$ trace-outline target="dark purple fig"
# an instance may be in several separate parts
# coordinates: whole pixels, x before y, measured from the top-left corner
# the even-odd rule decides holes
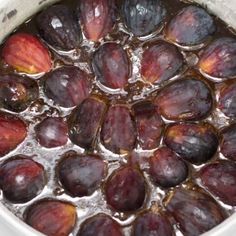
[[[113,0],[88,0],[84,1],[79,1],[78,12],[78,16],[80,19],[86,38],[95,42],[104,37],[109,33],[110,33],[114,25],[115,21],[115,5]]]
[[[76,223],[76,207],[68,202],[61,201],[50,199],[44,199],[28,207],[25,213],[25,222],[35,229],[48,236],[68,236],[72,231]]]
[[[143,204],[145,199],[146,193],[146,184],[145,180],[143,176],[138,169],[127,166],[128,167],[122,167],[119,169],[114,171],[110,177],[109,177],[105,186],[105,192],[107,203],[113,208],[118,211],[125,212],[134,211],[139,209]]]
[[[101,132],[101,140],[103,145],[109,150],[113,152],[118,154],[122,154],[130,151],[134,148],[136,141],[136,131],[134,122],[130,112],[129,108],[123,105],[114,105],[109,108],[105,118],[104,121]]]
[[[144,51],[143,56],[141,62],[141,74],[144,80],[150,83],[160,83],[169,79],[175,76],[182,69],[184,61],[182,54],[179,51],[175,46],[163,41],[160,41],[154,45],[151,46]]]
[[[221,138],[221,143],[220,147],[222,154],[227,158],[236,161],[236,123],[235,123],[231,125],[222,130],[221,134],[222,140]]]
[[[144,101],[142,102],[136,103],[133,107],[133,108],[135,115],[136,124],[138,136],[138,140],[140,145],[143,149],[152,149],[156,148],[159,144],[160,140],[164,127],[164,123],[156,108],[152,102],[148,101]]]
[[[195,190],[189,190],[182,188],[177,188],[171,195],[167,200],[167,209],[172,215],[176,221],[182,233],[186,236],[198,236],[208,231],[222,222],[225,218],[225,213],[223,209],[219,206],[213,198],[208,195],[202,190],[199,189]]]
[[[113,43],[105,43],[95,52],[92,63],[94,71],[98,81],[99,81],[104,85],[113,89],[122,88],[123,88],[127,85],[130,71],[130,63],[126,52],[119,44]]]
[[[167,39],[182,46],[192,46],[197,45],[203,43],[216,31],[216,27],[213,19],[207,12],[207,11],[200,7],[191,5],[186,7],[179,12],[171,21],[168,25],[166,31],[166,35]]]
[[[187,79],[177,80],[163,88],[157,95],[155,102],[159,109],[161,115],[170,120],[199,120],[204,118],[208,116],[213,106],[213,97],[210,89],[206,83],[200,80],[193,78],[189,78]]]
[[[236,83],[231,83],[233,84],[226,85],[221,88],[220,93],[218,105],[219,109],[227,116],[231,118],[236,118]]]
[[[67,125],[63,120],[62,118],[54,117],[49,117],[45,119],[35,127],[35,132],[37,141],[44,147],[49,148],[53,148],[65,145],[67,143],[68,139],[68,130]]]
[[[133,225],[132,236],[173,236],[173,230],[171,225],[167,217],[163,215],[152,212],[144,212],[137,217]]]
[[[78,68],[74,66],[66,66],[55,70],[47,75],[44,86],[45,93],[47,97],[51,99],[57,104],[63,107],[67,108],[76,106],[80,104],[83,100],[89,96],[90,90],[90,84],[88,75],[84,72]]]
[[[219,161],[221,162],[212,163],[205,166],[200,170],[199,175],[202,185],[208,189],[213,195],[217,196],[220,200],[226,204],[234,206],[236,206],[236,165],[234,162],[226,161]]]
[[[122,14],[124,21],[124,22],[128,29],[129,30],[136,36],[143,36],[151,33],[158,29],[162,24],[165,18],[166,14],[166,10],[161,0],[124,0],[122,6]]]
[[[58,166],[58,174],[59,180],[62,185],[69,194],[74,197],[79,197],[88,196],[92,194],[100,185],[106,174],[106,164],[99,156],[93,155],[83,155],[74,154],[70,155],[66,155],[60,162]]]
[[[211,43],[203,52],[200,56],[200,59],[198,65],[201,71],[213,77],[220,78],[231,78],[236,76],[236,39],[232,38],[223,37],[216,40]]]
[[[37,26],[41,35],[51,46],[64,50],[70,50],[78,47],[82,39],[81,29],[77,21],[75,16],[73,15],[73,11],[64,5],[55,5],[49,7],[41,12],[36,19]]]
[[[21,155],[13,157],[1,164],[0,169],[0,188],[2,189],[4,197],[10,201],[16,203],[24,203],[30,201],[40,193],[44,187],[46,183],[46,179],[44,171],[44,167],[40,164],[34,161],[29,157]]]
[[[101,213],[100,213],[96,215],[90,218],[89,218],[83,222],[77,235],[78,236],[121,236],[123,235],[121,227],[118,223],[109,216]]]
[[[0,156],[3,156],[16,148],[19,144],[23,142],[27,135],[27,127],[25,123],[19,118],[10,114],[4,113],[0,113]]]
[[[39,89],[36,81],[27,77],[25,77],[17,75],[10,74],[8,75],[0,75],[0,107],[7,109],[14,112],[21,112],[25,110],[31,103],[32,102],[38,98],[39,93]]]
[[[97,134],[103,119],[104,114],[106,110],[106,103],[99,98],[97,97],[89,97],[80,105],[74,110],[70,116],[69,121],[69,136],[72,142],[77,145],[83,148],[93,148],[96,143]]]
[[[186,164],[172,151],[169,148],[165,147],[161,147],[155,151],[149,162],[150,164],[150,170],[149,172],[152,179],[155,184],[165,188],[173,187],[179,184],[185,180],[188,176],[188,168]]]
[[[219,142],[218,140],[218,136],[215,129],[210,125],[206,123],[201,123],[197,124],[191,123],[184,123],[180,124],[174,124],[169,126],[166,131],[164,139],[165,144],[171,149],[178,154],[187,161],[194,164],[201,164],[206,162],[212,158],[216,152],[218,147]]]

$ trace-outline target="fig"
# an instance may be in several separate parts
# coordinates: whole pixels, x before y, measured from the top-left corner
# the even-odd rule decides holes
[[[166,9],[162,1],[160,0],[124,0],[122,4],[122,16],[125,24],[128,29],[129,30],[136,36],[144,36],[152,33],[158,29],[164,22],[164,20],[166,16]]]
[[[105,193],[106,199],[108,204],[117,211],[126,212],[134,211],[139,209],[143,204],[145,199],[146,193],[146,184],[145,180],[143,176],[137,168],[126,166],[114,171],[108,179],[105,186]]]
[[[70,203],[62,201],[50,199],[44,199],[28,207],[25,213],[25,222],[29,225],[35,229],[48,236],[68,236],[73,230],[76,223],[76,207]]]
[[[101,141],[104,146],[109,150],[113,152],[118,154],[122,154],[126,153],[130,151],[134,148],[136,141],[136,130],[134,122],[130,112],[129,108],[123,105],[117,104],[118,105],[110,106],[110,107],[104,119],[104,122],[102,126],[101,135]]]
[[[166,207],[168,211],[174,218],[176,220],[181,231],[185,236],[198,236],[206,232],[222,222],[225,218],[225,213],[223,209],[219,206],[213,198],[206,194],[203,190],[199,189],[199,191],[181,188],[177,188],[172,194],[168,200]]]
[[[227,116],[231,118],[236,118],[236,105],[235,107],[236,101],[236,83],[231,83],[233,84],[224,85],[220,90],[219,100],[218,104],[218,108]]]
[[[206,83],[200,80],[193,78],[187,78],[185,79],[177,80],[163,88],[157,95],[155,102],[159,109],[160,114],[169,120],[173,120],[177,121],[182,120],[200,120],[206,118],[209,114],[213,107],[214,102],[213,101],[213,97],[210,89]]]
[[[67,154],[60,162],[58,168],[58,174],[59,180],[62,185],[69,194],[73,197],[79,197],[88,196],[94,193],[94,192],[100,185],[102,181],[106,175],[106,168],[107,168],[106,164],[99,156],[95,155],[82,155],[75,154],[67,156]]]
[[[218,136],[214,127],[209,124],[205,123],[200,123],[196,124],[192,123],[182,123],[180,124],[174,124],[169,126],[166,131],[164,139],[165,144],[171,149],[178,154],[184,159],[189,162],[197,165],[205,163],[213,157],[217,150],[219,142],[218,140]]]
[[[9,37],[4,44],[2,51],[2,57],[4,62],[11,66],[19,72],[25,72],[23,73],[33,74],[49,72],[52,67],[52,63],[48,49],[45,47],[37,37],[30,34],[24,33],[16,33]]]
[[[198,65],[201,71],[210,76],[217,78],[231,78],[236,76],[236,40],[233,38],[227,37],[224,37],[217,39],[214,41],[201,53],[200,58]]]
[[[149,235],[156,236],[173,236],[173,230],[171,225],[167,217],[163,215],[159,214],[149,211],[148,211],[139,215],[136,219],[133,225],[132,236],[151,236]]]
[[[178,185],[184,181],[188,176],[188,168],[184,161],[181,160],[173,151],[166,147],[162,147],[158,149],[154,152],[154,153],[149,160],[150,166],[150,170],[149,172],[152,179],[155,184],[164,188],[174,187]]]
[[[64,5],[54,5],[49,7],[44,10],[37,16],[36,21],[40,34],[49,44],[56,48],[63,50],[70,50],[78,47],[82,40],[82,36],[81,32],[80,27],[71,9]]]
[[[138,136],[138,141],[142,149],[153,149],[157,147],[159,145],[161,137],[164,127],[164,123],[155,106],[152,102],[148,101],[143,101],[135,104],[134,103],[133,109],[134,111],[137,130]]]
[[[66,66],[55,70],[47,75],[45,81],[44,86],[44,90],[47,97],[51,99],[60,106],[67,108],[73,107],[79,105],[83,100],[89,96],[90,91],[90,87],[89,76],[84,72],[78,68],[74,66]]]
[[[206,10],[197,6],[190,5],[184,8],[171,20],[166,29],[166,38],[171,41],[182,46],[193,46],[198,45],[205,42],[209,37],[213,35],[216,30],[216,26],[212,17],[208,14]]]
[[[118,223],[109,216],[105,214],[101,213],[100,213],[96,215],[90,218],[89,218],[83,222],[77,235],[78,236],[95,236],[93,235],[100,236],[121,236],[123,235],[121,227]]]
[[[222,153],[225,157],[234,161],[236,161],[236,123],[234,123],[222,130],[221,134],[222,140],[221,138],[221,143],[220,148]]]
[[[173,45],[163,41],[160,41],[156,43],[156,44],[149,47],[144,51],[141,62],[141,72],[142,78],[146,81],[150,83],[160,83],[168,80],[178,74],[182,68],[184,63],[184,59],[183,56],[177,48]]]
[[[10,111],[17,112],[21,112],[25,110],[30,104],[38,98],[39,94],[39,89],[36,81],[27,77],[11,74],[7,74],[9,75],[0,75],[0,107],[4,108]]]
[[[79,19],[83,27],[84,35],[85,33],[86,38],[95,42],[104,37],[109,33],[110,33],[114,25],[116,19],[115,14],[115,4],[113,0],[88,0],[84,1],[79,1],[79,3],[77,13]]]
[[[25,123],[19,118],[13,115],[5,113],[0,113],[0,156],[3,156],[16,148],[19,144],[23,142],[27,135],[27,127]]]
[[[53,148],[65,145],[67,143],[68,139],[68,130],[67,125],[63,120],[62,118],[54,117],[49,117],[45,119],[35,127],[35,132],[37,141],[39,142],[41,146],[48,148]]]
[[[35,197],[40,194],[46,183],[46,179],[44,169],[44,167],[40,164],[31,159],[27,156],[22,155],[18,155],[13,157],[1,164],[0,169],[0,188],[2,189],[4,197],[8,200],[14,203],[23,203],[27,202],[31,200]]]
[[[92,62],[93,69],[96,76],[97,80],[107,87],[114,89],[123,88],[127,85],[129,76],[130,68],[130,63],[126,52],[119,44],[113,43],[106,43],[101,46],[100,47],[94,54]]]
[[[68,121],[69,129],[69,137],[73,143],[83,148],[89,149],[95,146],[97,138],[97,134],[101,124],[103,120],[104,114],[107,108],[106,107],[106,103],[102,100],[100,98],[93,96],[95,97],[90,97],[84,100],[84,102],[75,109],[70,116]]]
[[[199,175],[202,185],[208,189],[211,193],[220,199],[224,203],[229,205],[236,206],[236,165],[234,162],[228,161],[220,161],[218,162],[212,163],[205,166],[200,170]]]

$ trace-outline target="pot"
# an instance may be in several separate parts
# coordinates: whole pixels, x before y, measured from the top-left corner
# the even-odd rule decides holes
[[[30,17],[34,14],[39,11],[46,6],[58,1],[59,0],[36,0],[29,2],[29,0],[0,0],[0,42],[19,25],[24,22]],[[15,235],[20,236],[44,236],[27,225],[10,212],[7,208],[0,203],[0,228],[1,230],[0,235],[5,236],[11,236]],[[230,26],[234,29],[236,29],[236,0],[191,0],[199,3],[205,7],[218,16]],[[235,236],[236,218],[236,213],[216,227],[207,233],[203,234],[203,236]]]

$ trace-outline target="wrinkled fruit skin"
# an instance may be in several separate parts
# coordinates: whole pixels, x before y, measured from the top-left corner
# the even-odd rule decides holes
[[[143,56],[141,62],[141,74],[144,80],[150,83],[160,83],[166,81],[171,78],[175,76],[180,71],[183,66],[184,60],[182,55],[174,45],[165,42],[159,41],[159,42],[152,46],[148,48],[144,51]]]
[[[129,108],[123,105],[114,105],[109,108],[103,123],[101,133],[101,140],[103,145],[109,150],[115,153],[120,154],[125,153],[130,151],[134,148],[136,141],[136,130],[134,122],[130,112]]]
[[[1,107],[14,112],[21,112],[25,110],[30,104],[38,98],[39,93],[39,89],[36,81],[27,77],[20,76],[18,75],[10,74],[8,75],[0,75],[0,107]]]
[[[98,81],[99,81],[104,85],[107,87],[114,89],[123,88],[127,85],[130,71],[130,64],[127,53],[126,52],[121,46],[115,43],[105,43],[95,52],[92,63],[93,69]]]
[[[72,11],[67,6],[61,5],[55,5],[46,9],[36,17],[37,26],[41,35],[48,43],[54,47],[64,50],[70,50],[78,47],[82,39],[80,27]]]
[[[213,99],[211,91],[207,84],[200,80],[192,78],[177,80],[163,88],[160,93],[158,93],[156,98],[155,103],[159,108],[159,113],[167,119],[179,121],[180,120],[199,120],[204,118],[208,116],[213,106]]]
[[[207,231],[211,229],[222,222],[225,218],[225,214],[219,205],[215,201],[214,199],[202,191],[186,190],[188,189],[178,188],[174,192],[171,198],[168,202],[167,206],[167,210],[170,212],[177,222],[182,233],[186,236],[198,236]]]
[[[90,90],[90,84],[88,75],[84,72],[78,68],[74,66],[66,66],[55,70],[46,76],[44,84],[44,90],[47,97],[51,99],[57,104],[63,107],[68,108],[76,106],[80,104],[83,100],[89,96]]]
[[[49,117],[45,119],[35,127],[35,132],[37,141],[39,142],[41,146],[48,148],[53,148],[65,145],[67,143],[68,139],[68,130],[67,125],[63,120],[62,118],[54,117]]]
[[[234,161],[236,161],[236,124],[232,124],[224,129],[221,133],[221,143],[220,148],[222,153],[225,157]]]
[[[2,56],[4,61],[15,69],[20,72],[24,72],[29,74],[33,74],[49,72],[52,68],[52,64],[49,52],[47,48],[40,42],[38,38],[32,35],[24,33],[17,33],[8,38],[4,45],[2,52]]]
[[[221,161],[219,162],[213,163],[203,167],[200,171],[199,176],[201,180],[203,186],[205,186],[213,195],[217,196],[220,200],[226,204],[234,206],[236,205],[236,165],[234,162],[226,161]]]
[[[94,193],[94,192],[100,185],[102,181],[105,177],[107,168],[106,164],[99,156],[91,155],[80,156],[80,155],[75,154],[73,155],[67,156],[59,163],[58,170],[58,176],[61,184],[71,196],[75,197],[79,197],[88,196]]]
[[[42,200],[29,207],[26,211],[25,216],[25,222],[35,229],[48,236],[68,236],[72,231],[75,225],[76,221],[76,208],[71,203],[55,200],[50,200]]]
[[[24,203],[29,201],[38,195],[42,190],[46,184],[46,180],[44,171],[44,167],[40,164],[30,159],[30,157],[19,155],[9,159],[0,166],[0,187],[2,190],[5,198],[12,202],[17,203]]]
[[[133,108],[135,116],[136,126],[138,135],[138,139],[139,143],[143,150],[144,149],[153,149],[155,148],[159,145],[161,136],[164,128],[164,123],[155,106],[152,102],[148,101],[142,101],[144,102],[139,102],[134,105]]]
[[[174,187],[182,182],[187,178],[188,174],[188,168],[186,164],[172,151],[169,148],[165,147],[161,147],[161,148],[156,150],[153,155],[150,159],[149,164],[150,162],[150,170],[149,172],[152,179],[155,184],[164,188]]]
[[[201,71],[213,77],[220,78],[228,78],[235,77],[236,75],[236,40],[232,38],[231,38],[223,37],[225,38],[220,38],[211,43],[203,52],[200,56],[200,59],[198,65]]]
[[[204,42],[216,31],[216,27],[213,19],[204,9],[196,6],[188,6],[179,12],[171,21],[167,27],[166,31],[166,35],[167,39],[173,42],[183,46],[192,46],[200,44]]]
[[[210,125],[206,123],[193,124],[191,123],[183,123],[181,124],[177,124],[171,125],[167,128],[166,133],[164,139],[165,144],[171,149],[178,154],[184,159],[189,162],[195,164],[202,164],[206,162],[212,158],[216,152],[219,143],[217,134],[214,128]]]
[[[84,222],[83,222],[77,235],[78,236],[95,236],[93,235],[100,236],[121,236],[123,235],[121,227],[118,223],[109,216],[101,213],[96,215],[95,216],[88,219]]]
[[[26,125],[22,120],[15,116],[5,113],[0,113],[0,156],[4,156],[5,155],[16,148],[19,144],[23,142],[27,135],[27,129]]]
[[[165,18],[166,14],[166,10],[161,0],[124,0],[123,4],[122,5],[122,12],[124,20],[124,22],[128,29],[136,36],[143,36],[151,33],[158,29],[162,24]]]
[[[227,85],[223,86],[221,90],[220,89],[220,93],[218,105],[219,109],[227,116],[231,118],[236,118],[236,83],[234,83]]]
[[[118,211],[127,212],[134,211],[138,209],[142,206],[145,199],[146,191],[146,183],[144,178],[141,173],[137,169],[127,166],[128,167],[123,167],[113,172],[107,181],[105,188],[105,192],[107,203],[113,208]]]
[[[88,97],[80,106],[74,110],[70,116],[68,121],[69,127],[69,137],[73,143],[83,148],[89,149],[94,147],[96,143],[97,134],[100,126],[103,120],[104,114],[106,111],[106,103],[99,98],[97,97]]]
[[[112,0],[88,0],[84,1],[80,1],[78,7],[78,13],[77,13],[83,27],[84,33],[87,39],[91,40],[95,42],[104,37],[111,31],[115,22],[115,8],[114,1]]]
[[[146,212],[142,214],[138,216],[138,217],[135,221],[133,227],[132,236],[151,236],[149,235],[156,236],[173,236],[173,230],[169,221],[166,216],[160,214],[156,214],[151,212]]]

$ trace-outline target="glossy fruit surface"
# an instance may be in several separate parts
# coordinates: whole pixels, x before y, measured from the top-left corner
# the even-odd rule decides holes
[[[155,151],[149,162],[150,164],[150,170],[149,172],[152,179],[155,184],[164,188],[173,187],[179,184],[185,180],[187,178],[188,174],[188,168],[186,164],[172,151],[169,148],[165,147],[161,147]]]
[[[106,168],[107,168],[106,164],[99,156],[93,155],[84,155],[72,154],[74,155],[65,156],[59,164],[58,169],[58,175],[60,182],[65,189],[71,196],[75,197],[79,197],[88,196],[94,193],[95,190],[98,189],[102,181],[106,175]]]
[[[178,74],[183,66],[184,62],[184,60],[182,55],[175,46],[166,42],[163,41],[159,41],[153,45],[149,47],[144,51],[143,56],[141,62],[141,74],[144,80],[150,83],[160,83],[168,80]]]
[[[125,0],[123,1],[122,10],[122,16],[124,20],[124,22],[128,29],[129,30],[136,36],[143,36],[151,33],[158,29],[162,24],[165,18],[166,14],[166,10],[161,0]]]
[[[56,117],[49,117],[45,119],[35,127],[35,132],[37,141],[39,142],[41,146],[48,148],[53,148],[65,145],[67,143],[68,137],[68,130],[67,125],[63,120],[62,118]]]
[[[130,71],[129,59],[127,54],[125,50],[118,44],[114,43],[105,43],[96,51],[93,57],[92,62],[94,72],[98,81],[99,81],[104,85],[112,89],[123,88],[127,85]]]
[[[213,107],[213,97],[209,87],[208,87],[206,83],[200,80],[193,78],[186,78],[188,79],[177,80],[163,88],[157,95],[155,102],[159,108],[160,114],[164,116],[166,119],[173,120],[199,120],[205,118],[210,112]]]
[[[41,42],[37,37],[26,33],[18,33],[13,35],[9,38],[8,38],[4,45],[2,52],[2,57],[4,61],[15,69],[20,72],[24,72],[30,74],[35,74],[50,71],[52,66],[50,55],[48,50]]]
[[[41,35],[48,43],[54,47],[64,50],[70,50],[78,47],[82,39],[80,27],[77,21],[75,16],[73,15],[73,11],[64,5],[54,5],[41,12],[37,17],[37,26]]]
[[[167,27],[166,32],[166,37],[171,41],[184,46],[189,46],[196,45],[200,44],[204,42],[216,31],[216,27],[213,19],[204,9],[194,5],[190,5],[182,9],[170,22]]]
[[[206,162],[212,158],[216,152],[218,147],[219,142],[218,140],[218,136],[214,128],[210,125],[206,123],[192,124],[194,123],[183,123],[181,124],[177,124],[171,125],[167,128],[164,140],[165,144],[171,149],[178,154],[187,161],[194,164],[202,164]]]
[[[34,204],[27,209],[25,213],[25,222],[35,229],[48,236],[68,236],[72,231],[75,225],[76,221],[76,210],[75,206],[67,202],[49,199],[44,199]]]
[[[67,108],[76,106],[80,104],[83,100],[89,96],[90,90],[90,84],[88,75],[77,67],[73,66],[66,66],[55,70],[46,76],[46,79],[44,85],[44,90],[47,97],[51,99],[57,104],[63,107]]]
[[[24,203],[31,200],[35,197],[41,192],[44,187],[46,183],[46,179],[43,166],[26,156],[20,155],[13,157],[1,164],[0,169],[0,188],[2,189],[4,197],[10,201],[16,203]]]
[[[105,193],[106,199],[108,204],[117,211],[125,212],[134,211],[140,208],[143,204],[145,199],[146,193],[146,183],[144,178],[141,173],[137,169],[127,166],[128,167],[123,167],[113,172],[111,176],[108,179],[105,188]]]

